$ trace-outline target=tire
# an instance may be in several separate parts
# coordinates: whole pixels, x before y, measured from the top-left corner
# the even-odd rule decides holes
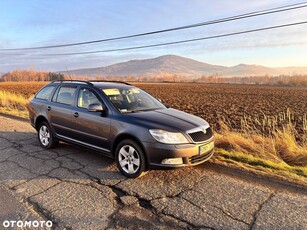
[[[127,177],[132,178],[136,178],[141,176],[145,174],[146,168],[146,161],[144,152],[138,143],[133,140],[129,139],[128,139],[121,141],[118,145],[115,151],[115,157],[117,166],[120,172]]]
[[[42,148],[43,147],[45,149],[50,149],[54,147],[58,144],[58,142],[54,137],[50,127],[48,123],[47,122],[43,122],[39,125],[38,132],[38,140]]]

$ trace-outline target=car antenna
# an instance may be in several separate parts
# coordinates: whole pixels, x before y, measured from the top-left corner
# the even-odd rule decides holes
[[[69,77],[72,82],[72,78],[68,69],[67,66],[65,66]]]

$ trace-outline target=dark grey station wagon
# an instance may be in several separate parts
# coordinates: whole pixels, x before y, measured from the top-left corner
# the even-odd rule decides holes
[[[137,177],[147,170],[154,167],[165,168],[197,165],[207,160],[214,154],[214,136],[208,123],[200,118],[175,109],[169,108],[147,93],[136,87],[124,82],[92,81],[73,81],[55,81],[43,87],[30,102],[28,109],[32,126],[38,131],[38,139],[42,147],[47,149],[53,147],[60,141],[72,143],[98,151],[109,157],[115,158],[119,170],[127,177]]]

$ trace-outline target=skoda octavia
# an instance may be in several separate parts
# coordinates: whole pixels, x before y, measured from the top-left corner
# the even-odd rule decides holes
[[[39,143],[43,148],[48,149],[56,146],[59,141],[67,142],[89,148],[102,153],[107,156],[114,158],[121,173],[128,177],[137,177],[150,168],[165,168],[197,165],[207,160],[213,155],[214,147],[214,136],[208,123],[200,118],[175,109],[169,108],[147,93],[136,87],[124,82],[94,81],[82,81],[73,80],[69,81],[55,81],[43,87],[30,102],[28,107],[31,124],[37,130]]]

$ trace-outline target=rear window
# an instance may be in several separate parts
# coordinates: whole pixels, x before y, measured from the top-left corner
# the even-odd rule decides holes
[[[47,99],[50,98],[52,93],[55,88],[55,86],[47,86],[45,87],[41,90],[39,91],[35,97],[36,98],[45,100],[49,100]]]

